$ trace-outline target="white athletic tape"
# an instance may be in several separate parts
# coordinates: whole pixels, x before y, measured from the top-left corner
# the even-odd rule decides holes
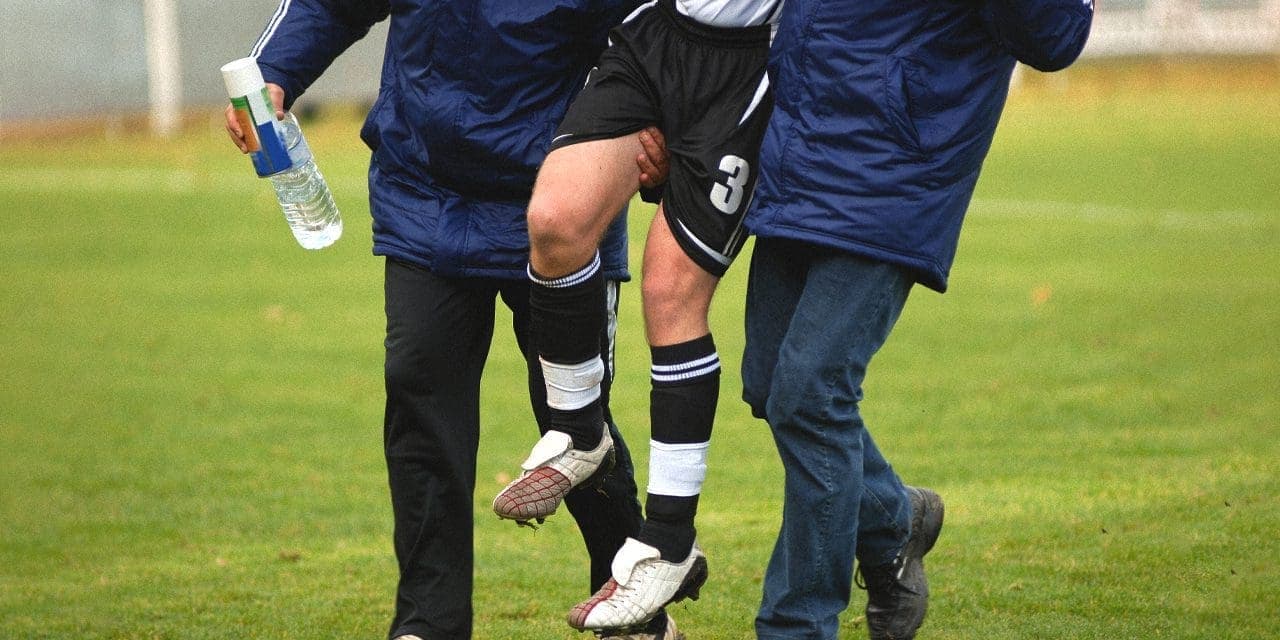
[[[650,440],[650,451],[648,493],[668,496],[685,497],[698,495],[706,477],[709,442],[689,444],[671,444]]]
[[[600,397],[604,370],[603,360],[598,356],[587,361],[575,364],[565,365],[550,362],[540,358],[547,394],[547,403],[549,407],[561,410],[575,410],[586,406]]]

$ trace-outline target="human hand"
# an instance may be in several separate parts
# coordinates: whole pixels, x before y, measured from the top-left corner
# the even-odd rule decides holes
[[[642,131],[638,137],[645,152],[637,156],[637,163],[641,171],[639,181],[642,188],[653,189],[665,183],[669,173],[669,154],[666,148],[665,139],[660,129],[655,126],[650,126]]]
[[[233,107],[229,104],[225,110],[225,128],[233,142],[242,153],[249,153],[249,149],[241,123],[237,117]],[[271,83],[266,84],[270,99],[275,109],[276,119],[284,119],[284,90],[278,85]]]

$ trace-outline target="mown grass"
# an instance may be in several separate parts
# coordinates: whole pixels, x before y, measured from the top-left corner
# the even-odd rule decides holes
[[[1027,74],[1012,97],[968,219],[949,294],[916,291],[893,337],[873,365],[862,407],[874,434],[905,480],[937,488],[948,501],[948,525],[929,562],[934,598],[922,638],[1252,638],[1272,635],[1280,602],[1280,487],[1275,460],[1280,459],[1280,193],[1273,185],[1280,133],[1274,65],[1133,64],[1078,66],[1063,78]],[[0,150],[0,441],[0,638],[378,638],[390,616],[395,573],[381,451],[381,261],[371,257],[358,121],[338,113],[306,128],[345,215],[348,234],[333,248],[309,253],[294,246],[269,192],[217,130],[216,115],[169,144],[123,134],[5,143]],[[571,518],[559,516],[535,533],[490,517],[487,503],[533,440],[516,357],[503,314],[487,374],[476,515],[476,638],[581,638],[562,623],[565,609],[586,593],[585,565]],[[713,569],[702,600],[673,610],[690,639],[750,639],[760,581],[778,523],[781,473],[768,431],[738,400],[745,259],[725,278],[713,319],[726,376],[699,529]],[[625,292],[616,413],[638,456],[643,487],[648,367],[634,285]],[[841,637],[865,637],[857,591]],[[633,237],[642,238],[648,211],[633,217]]]

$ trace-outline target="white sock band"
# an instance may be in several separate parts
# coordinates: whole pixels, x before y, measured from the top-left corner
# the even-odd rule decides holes
[[[600,397],[604,370],[603,360],[597,356],[589,360],[575,364],[563,365],[550,362],[540,358],[541,367],[544,377],[547,394],[547,405],[552,408],[565,411],[581,409]]]
[[[701,488],[706,476],[709,442],[690,444],[671,444],[650,440],[650,449],[648,493],[676,497],[688,497],[700,494]]]
[[[582,268],[572,273],[556,278],[542,278],[535,274],[531,264],[527,265],[526,272],[529,279],[536,284],[551,288],[567,288],[580,284],[595,275],[601,269],[601,259],[598,250],[590,262]]]

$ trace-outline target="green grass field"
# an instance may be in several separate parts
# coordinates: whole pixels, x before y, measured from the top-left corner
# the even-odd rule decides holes
[[[906,481],[936,488],[948,501],[947,526],[928,563],[934,595],[922,639],[1259,638],[1275,635],[1280,593],[1280,193],[1278,185],[1280,79],[1270,64],[1078,66],[1062,77],[1025,76],[1011,99],[970,213],[948,295],[917,289],[891,341],[873,365],[862,410],[879,442]],[[381,260],[372,258],[358,119],[338,114],[307,125],[308,136],[344,212],[348,234],[332,249],[308,253],[295,246],[265,184],[228,142],[213,108],[205,124],[166,144],[124,134],[0,143],[0,556],[0,638],[278,639],[381,638],[389,619],[396,571],[389,544],[390,510],[381,456]],[[726,375],[699,529],[713,572],[701,600],[672,610],[691,640],[753,639],[752,621],[780,510],[781,472],[767,428],[738,399],[744,259],[722,285],[713,320]],[[489,366],[477,497],[476,638],[584,638],[563,624],[563,612],[586,593],[586,570],[571,518],[560,515],[536,532],[496,520],[487,504],[535,439],[512,341],[500,332]],[[645,469],[648,381],[636,285],[625,291],[616,412]],[[862,593],[855,591],[841,637],[863,638]],[[650,212],[632,219],[637,238]]]

